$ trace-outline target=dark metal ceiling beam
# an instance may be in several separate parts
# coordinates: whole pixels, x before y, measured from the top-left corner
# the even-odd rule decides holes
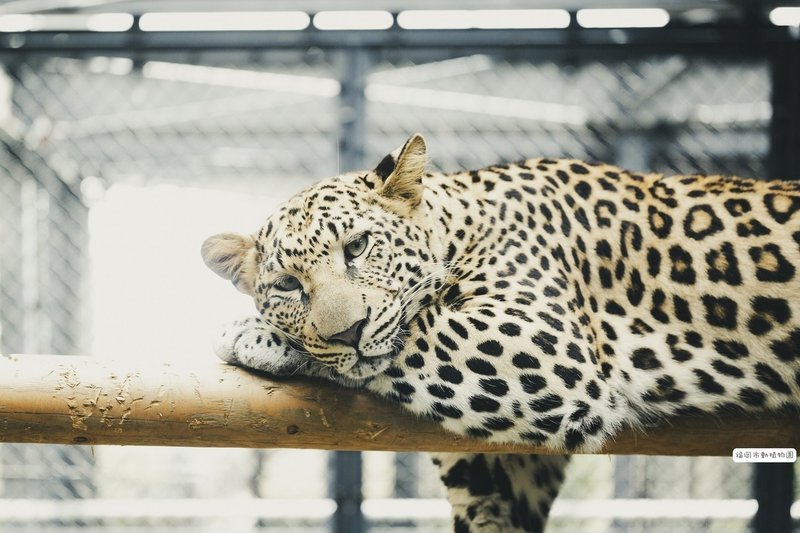
[[[788,28],[743,23],[734,25],[671,26],[649,29],[583,29],[574,27],[560,30],[404,30],[397,28],[381,31],[322,31],[312,28],[300,31],[247,32],[243,31],[199,32],[143,32],[134,30],[126,32],[36,32],[0,34],[0,54],[47,53],[109,53],[128,55],[143,51],[177,51],[307,49],[314,47],[324,49],[366,48],[376,50],[457,49],[461,54],[503,50],[510,54],[523,53],[527,57],[579,51],[589,55],[623,52],[716,53],[735,55],[763,55],[772,46],[779,44],[800,45],[797,33]]]
[[[395,12],[410,9],[528,9],[533,7],[540,9],[558,8],[572,11],[585,8],[635,8],[650,7],[681,11],[695,9],[721,10],[739,7],[740,2],[736,0],[538,0],[534,3],[529,0],[495,0],[491,2],[484,0],[437,0],[433,3],[429,0],[271,0],[267,2],[260,0],[227,0],[223,2],[216,0],[121,0],[116,7],[131,13],[184,11],[254,11],[277,10],[304,10],[310,12],[329,10],[379,9]],[[764,7],[795,4],[797,0],[766,0],[758,3]],[[86,11],[99,11],[97,7],[88,7]]]

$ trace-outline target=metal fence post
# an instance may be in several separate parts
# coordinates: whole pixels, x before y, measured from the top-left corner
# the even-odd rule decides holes
[[[360,47],[341,50],[339,69],[341,89],[339,97],[340,107],[338,148],[339,152],[339,172],[346,172],[363,168],[366,136],[366,119],[365,85],[370,63],[369,53]],[[363,500],[362,487],[362,460],[360,452],[336,452],[332,454],[330,491],[338,505],[333,520],[332,529],[334,533],[360,533],[365,530],[364,518],[360,508]]]
[[[772,93],[771,97],[772,115],[770,126],[770,152],[768,160],[770,177],[787,179],[800,180],[800,153],[797,149],[800,145],[800,69],[800,40],[777,47],[770,61]]]
[[[798,150],[800,143],[800,41],[796,41],[776,48],[770,60],[772,91],[771,97],[772,115],[770,126],[770,151],[768,161],[769,177],[800,180],[800,154]],[[754,533],[790,533],[792,529],[791,507],[794,499],[794,464],[756,464],[753,491],[758,503],[758,509],[753,523]]]

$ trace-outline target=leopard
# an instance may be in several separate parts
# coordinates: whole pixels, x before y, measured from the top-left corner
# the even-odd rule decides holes
[[[455,173],[428,172],[428,150],[423,136],[416,133],[369,171],[347,172],[318,182],[285,201],[254,234],[222,233],[206,239],[201,254],[209,268],[253,299],[257,314],[230,324],[213,348],[225,362],[279,376],[310,376],[369,391],[457,434],[490,442],[539,446],[550,454],[434,453],[451,505],[453,531],[543,532],[572,454],[598,452],[624,426],[638,428],[672,417],[707,413],[797,411],[800,395],[800,182],[696,174],[669,175],[628,171],[613,165],[542,157]]]

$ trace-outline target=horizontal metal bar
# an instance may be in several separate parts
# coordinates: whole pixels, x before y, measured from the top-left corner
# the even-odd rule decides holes
[[[0,500],[0,519],[5,523],[37,523],[59,520],[145,519],[151,522],[170,519],[262,519],[275,521],[302,520],[306,522],[323,522],[331,517],[337,504],[330,498],[309,499],[181,498],[156,499],[148,498],[100,498],[63,500],[14,498]],[[684,519],[696,520],[719,519],[750,520],[758,508],[757,500],[751,499],[558,499],[551,510],[551,518],[587,519]],[[368,521],[442,521],[450,519],[450,504],[443,499],[408,498],[366,499],[361,506]],[[800,520],[800,500],[793,505],[792,517]]]
[[[124,32],[93,32],[83,31],[7,33],[0,35],[0,54],[49,53],[65,54],[86,52],[131,54],[136,51],[305,49],[312,47],[327,49],[357,48],[384,49],[452,49],[464,53],[473,53],[506,50],[523,50],[526,54],[551,55],[554,50],[569,50],[592,54],[606,54],[610,52],[641,53],[718,53],[738,55],[764,55],[770,52],[769,46],[780,44],[800,45],[797,34],[789,28],[764,25],[743,25],[693,26],[671,25],[664,28],[586,29],[571,27],[566,29],[406,30],[395,27],[385,30],[343,31],[323,31],[312,27],[299,31],[144,32],[135,30]]]

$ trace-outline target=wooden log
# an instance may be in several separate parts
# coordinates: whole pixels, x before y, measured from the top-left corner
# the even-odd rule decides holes
[[[76,444],[157,445],[215,447],[302,448],[338,450],[449,451],[553,453],[533,446],[497,445],[461,437],[444,431],[436,424],[403,411],[401,407],[364,393],[345,389],[326,382],[308,379],[275,379],[210,360],[188,366],[176,364],[141,364],[134,361],[111,361],[98,357],[21,355],[0,357],[0,442]],[[643,433],[628,429],[621,432],[602,452],[612,454],[690,455],[730,455],[734,447],[800,447],[800,424],[796,415],[767,413],[755,417],[737,416],[724,419],[709,416],[675,419]]]

